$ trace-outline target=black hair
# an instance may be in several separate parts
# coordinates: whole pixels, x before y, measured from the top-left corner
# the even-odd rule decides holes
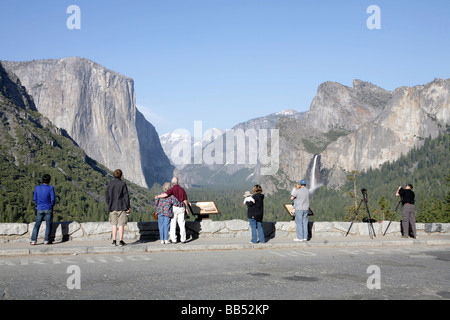
[[[45,184],[49,184],[50,183],[51,177],[49,174],[44,174],[42,178],[42,182]]]

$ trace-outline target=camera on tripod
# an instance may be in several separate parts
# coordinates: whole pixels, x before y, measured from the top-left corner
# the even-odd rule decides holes
[[[362,189],[361,190],[364,200],[367,202],[368,200],[367,191],[368,190],[364,188]]]
[[[372,218],[368,207],[368,202],[367,189],[363,188],[361,190],[363,197],[358,207],[355,212],[355,215],[353,219],[347,232],[346,236],[348,235],[353,224],[356,219],[357,221],[358,213],[358,212],[362,204],[364,203],[367,213],[367,217],[363,217],[362,221],[368,223],[369,232],[369,236],[373,239],[375,235],[375,231],[373,226],[373,222],[376,222],[376,220]]]

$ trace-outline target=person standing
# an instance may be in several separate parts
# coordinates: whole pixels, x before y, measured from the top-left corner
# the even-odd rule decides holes
[[[170,240],[173,244],[177,242],[176,231],[177,222],[180,229],[180,243],[186,243],[185,217],[185,215],[188,216],[187,205],[187,196],[185,191],[178,183],[178,177],[173,177],[171,181],[173,187],[167,191],[154,197],[156,201],[157,198],[165,198],[174,195],[173,216],[171,220],[169,233],[170,235]]]
[[[116,247],[117,225],[119,232],[119,246],[123,246],[126,244],[123,240],[124,228],[128,221],[128,216],[131,210],[130,207],[130,200],[128,191],[127,186],[125,182],[121,180],[123,172],[119,169],[114,171],[114,179],[109,182],[107,186],[105,195],[106,201],[110,215],[109,219],[112,226],[112,238],[113,240],[111,245]]]
[[[252,197],[254,201],[246,201],[245,203],[248,208],[248,216],[249,222],[251,229],[251,243],[255,244],[258,243],[258,236],[259,238],[259,243],[264,243],[266,242],[262,225],[263,218],[264,212],[264,196],[263,191],[260,185],[255,185],[253,188],[253,193]]]
[[[293,241],[307,241],[308,237],[308,223],[309,201],[309,191],[306,187],[306,180],[300,180],[300,186],[298,189],[294,189],[291,194],[291,201],[294,201],[295,219],[297,239],[296,237]]]
[[[50,234],[52,229],[53,215],[53,208],[55,204],[55,192],[53,186],[50,186],[51,176],[45,173],[42,178],[42,184],[36,187],[34,193],[33,199],[37,206],[36,217],[36,222],[33,229],[30,244],[34,246],[37,242],[37,239],[40,227],[43,219],[45,218],[46,224],[45,236],[44,240],[44,244],[51,244],[50,238]]]
[[[169,243],[169,230],[171,219],[173,216],[173,204],[177,201],[173,195],[165,198],[158,198],[155,200],[156,210],[158,217],[158,224],[161,244],[165,244]],[[163,186],[163,192],[167,192],[172,187],[171,183],[167,182]]]
[[[412,190],[413,188],[412,184],[407,184],[405,188],[401,186],[397,189],[396,196],[400,196],[402,203],[402,225],[403,233],[402,238],[408,238],[408,236],[411,232],[413,238],[416,239],[416,233],[415,202],[415,194]]]

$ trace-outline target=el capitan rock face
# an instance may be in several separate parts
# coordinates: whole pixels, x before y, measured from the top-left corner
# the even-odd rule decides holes
[[[155,129],[136,108],[135,100],[134,83],[132,79],[110,70],[87,59],[71,57],[57,60],[40,60],[25,62],[3,62],[4,66],[16,74],[33,98],[39,112],[49,119],[57,126],[65,130],[89,156],[112,170],[119,168],[123,169],[125,178],[141,186],[150,186],[155,182],[161,182],[171,178],[173,169],[162,149]]]

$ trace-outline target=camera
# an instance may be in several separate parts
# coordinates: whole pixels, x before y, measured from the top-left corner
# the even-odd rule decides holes
[[[365,201],[366,201],[367,203],[368,199],[367,189],[363,188],[364,189],[361,189],[362,194]]]

